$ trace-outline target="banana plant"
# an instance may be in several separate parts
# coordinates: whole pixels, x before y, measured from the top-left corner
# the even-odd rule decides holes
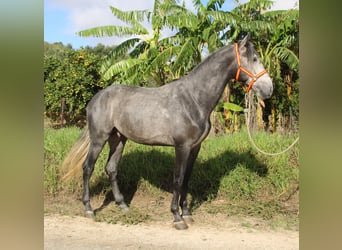
[[[271,104],[273,109],[277,108],[278,111],[290,103],[290,97],[287,93],[291,93],[293,88],[293,82],[290,76],[298,73],[299,66],[298,49],[299,11],[295,9],[290,10],[266,11],[272,6],[272,1],[268,0],[252,0],[244,4],[240,4],[230,12],[224,13],[216,13],[217,18],[225,20],[229,25],[222,37],[229,41],[233,41],[237,40],[246,33],[250,33],[260,57],[268,72],[273,80],[275,89]],[[257,112],[258,116],[257,120],[262,122],[262,108],[258,103]],[[272,110],[272,114],[276,114],[275,110]],[[243,99],[242,95],[238,98]],[[258,124],[260,128],[263,125]],[[286,86],[283,85],[287,81]]]
[[[91,36],[101,37],[106,36],[118,36],[116,37],[128,36],[132,37],[119,44],[108,58],[103,64],[101,70],[103,78],[107,80],[111,79],[121,82],[124,80],[132,84],[139,84],[153,81],[158,85],[164,84],[166,81],[181,77],[202,60],[202,56],[205,51],[212,52],[222,45],[222,42],[219,34],[226,24],[225,21],[214,17],[214,13],[220,9],[225,0],[211,0],[204,6],[200,0],[193,0],[192,2],[196,10],[196,14],[185,7],[185,1],[181,5],[175,0],[155,0],[153,10],[122,11],[114,7],[110,7],[114,16],[127,24],[124,26],[105,26],[92,28],[78,32],[78,35],[86,37]],[[170,37],[162,38],[162,31],[165,27],[174,32]],[[152,27],[151,31],[142,24],[144,20],[148,20]],[[118,61],[116,59],[128,54],[125,59]]]
[[[112,6],[110,8],[113,15],[125,23],[125,26],[105,26],[97,27],[81,31],[76,34],[85,37],[93,36],[98,37],[112,36],[121,37],[127,36],[131,37],[114,48],[111,54],[102,65],[101,70],[102,77],[106,80],[111,79],[118,82],[127,81],[127,84],[139,85],[151,77],[159,84],[165,81],[164,70],[160,68],[166,65],[168,61],[172,56],[171,51],[160,45],[161,32],[164,27],[170,11],[174,9],[177,4],[175,0],[155,0],[153,10],[144,10],[122,11]],[[143,23],[146,19],[153,28],[144,27]],[[127,57],[122,60],[118,61],[118,58],[122,59],[123,55]]]

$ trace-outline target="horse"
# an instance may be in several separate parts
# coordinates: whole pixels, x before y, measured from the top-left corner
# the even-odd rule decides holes
[[[89,181],[94,169],[95,162],[107,141],[109,145],[109,154],[105,169],[110,182],[115,202],[124,210],[129,209],[117,183],[118,166],[127,140],[131,140],[137,143],[149,145],[171,146],[175,147],[175,161],[173,179],[173,197],[171,203],[171,211],[174,217],[173,226],[180,230],[188,228],[188,223],[193,222],[187,200],[188,182],[191,175],[194,163],[199,153],[203,141],[207,136],[211,128],[210,115],[217,104],[228,81],[234,79],[240,82],[247,92],[252,89],[262,101],[271,97],[273,90],[272,80],[266,71],[248,35],[246,35],[243,39],[234,44],[225,45],[211,54],[185,76],[160,87],[149,88],[116,84],[105,88],[95,94],[86,107],[87,116],[87,125],[78,141],[65,159],[63,165],[72,164],[67,175],[75,171],[76,165],[82,165],[83,171],[83,194],[82,198],[86,216],[91,217],[95,214],[90,204]]]

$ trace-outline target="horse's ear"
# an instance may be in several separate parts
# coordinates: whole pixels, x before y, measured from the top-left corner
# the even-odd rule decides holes
[[[249,41],[250,35],[248,32],[247,34],[239,43],[239,47],[243,47],[246,46],[247,42]]]

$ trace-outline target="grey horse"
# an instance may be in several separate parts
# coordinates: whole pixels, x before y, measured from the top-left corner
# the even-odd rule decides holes
[[[174,217],[174,225],[176,229],[184,229],[188,228],[186,221],[192,221],[187,202],[188,182],[196,159],[200,150],[202,141],[206,138],[211,128],[210,115],[217,104],[228,81],[234,79],[241,82],[248,92],[251,88],[263,100],[271,97],[273,90],[272,82],[247,35],[244,39],[236,43],[222,47],[210,55],[187,75],[179,79],[160,87],[152,88],[137,87],[118,84],[110,86],[97,93],[87,105],[87,124],[82,135],[65,160],[65,164],[73,162],[70,171],[78,165],[82,164],[83,170],[83,202],[87,216],[95,214],[90,204],[89,189],[89,180],[93,172],[95,163],[104,145],[108,142],[110,149],[106,170],[110,181],[115,201],[122,209],[128,209],[117,183],[118,165],[127,139],[141,144],[171,146],[175,147],[175,158],[173,188],[173,196],[171,204],[171,211]]]

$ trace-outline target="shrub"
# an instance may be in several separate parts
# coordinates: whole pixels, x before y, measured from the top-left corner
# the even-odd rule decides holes
[[[106,82],[102,81],[99,73],[100,61],[100,57],[91,52],[82,49],[78,50],[66,50],[62,53],[58,54],[46,55],[44,58],[44,80],[45,84],[44,88],[45,108],[45,115],[54,122],[60,119],[62,98],[65,98],[64,118],[67,124],[77,124],[77,122],[84,120],[85,108],[90,99],[101,89],[108,85]]]

